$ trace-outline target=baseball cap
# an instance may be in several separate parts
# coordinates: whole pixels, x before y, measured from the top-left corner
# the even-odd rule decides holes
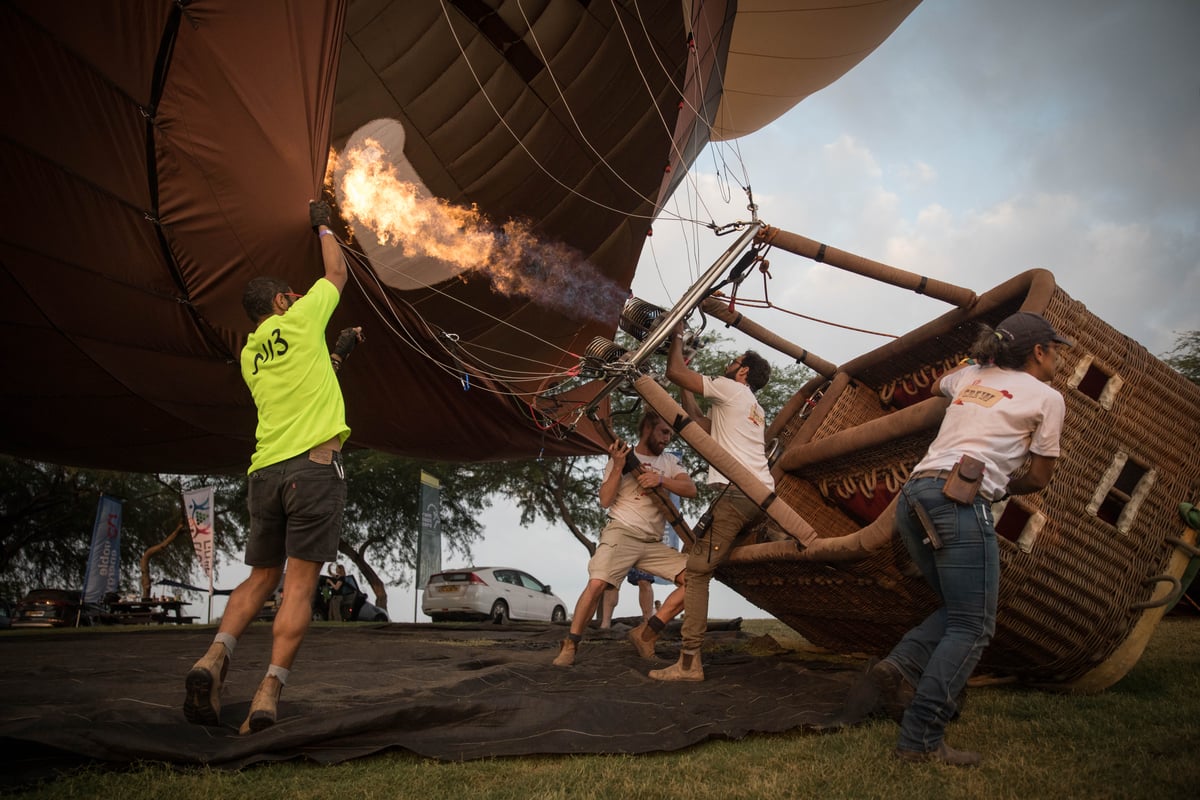
[[[1053,342],[1072,347],[1074,343],[1056,332],[1049,322],[1039,315],[1031,312],[1017,312],[1002,320],[994,330],[1011,346],[1018,349],[1031,348],[1035,345]]]

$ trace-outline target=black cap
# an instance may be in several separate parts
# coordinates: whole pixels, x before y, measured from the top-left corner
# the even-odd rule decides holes
[[[1005,319],[994,329],[1003,340],[1016,349],[1032,348],[1035,344],[1058,343],[1071,347],[1075,345],[1072,341],[1058,334],[1050,324],[1042,316],[1029,312],[1016,312]]]

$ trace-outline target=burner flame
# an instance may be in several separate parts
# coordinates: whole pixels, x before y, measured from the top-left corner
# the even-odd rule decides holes
[[[564,244],[542,241],[526,222],[510,220],[498,227],[475,207],[458,205],[428,195],[422,186],[403,178],[377,139],[367,137],[360,146],[351,147],[339,157],[338,171],[345,170],[339,186],[340,210],[346,220],[370,231],[380,245],[397,248],[406,258],[436,258],[460,272],[485,275],[494,291],[507,296],[521,296],[575,317],[609,322],[618,317],[628,292],[597,271],[578,251]]]

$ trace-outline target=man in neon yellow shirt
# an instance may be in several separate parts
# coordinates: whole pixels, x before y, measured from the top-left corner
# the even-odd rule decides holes
[[[346,492],[340,449],[351,432],[346,424],[343,399],[325,339],[325,329],[345,286],[348,271],[337,239],[330,228],[330,209],[324,201],[310,204],[310,220],[319,237],[325,271],[305,296],[294,294],[285,280],[258,276],[247,285],[242,304],[255,326],[241,354],[241,371],[258,409],[257,443],[248,472],[251,527],[245,557],[251,575],[232,592],[213,644],[187,675],[184,714],[191,723],[219,725],[221,685],[237,641],[284,576],[282,604],[274,620],[271,664],[253,699],[240,733],[263,730],[275,723],[278,698],[311,619],[311,602],[323,563],[336,559]]]

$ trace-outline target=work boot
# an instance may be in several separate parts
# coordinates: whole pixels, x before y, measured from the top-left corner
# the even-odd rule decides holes
[[[565,638],[561,643],[559,652],[552,664],[559,667],[569,667],[574,665],[578,644],[569,638]]]
[[[664,669],[651,670],[648,674],[650,678],[663,681],[691,681],[698,682],[704,680],[704,673],[699,652],[682,651],[678,662]]]
[[[900,760],[911,763],[936,762],[952,766],[971,767],[978,766],[982,760],[981,754],[975,752],[955,749],[949,747],[943,741],[937,749],[926,752],[903,749],[898,747],[893,751],[893,755]]]
[[[628,637],[637,651],[640,657],[647,659],[655,659],[655,644],[660,634],[652,629],[647,622],[643,623],[629,632]]]
[[[186,719],[191,723],[212,726],[219,725],[221,687],[227,673],[229,662],[228,651],[222,643],[214,642],[203,657],[196,662],[185,678],[185,687],[186,693],[183,710]]]
[[[245,734],[264,730],[275,724],[277,715],[277,704],[283,685],[278,678],[273,675],[268,675],[261,682],[255,694],[251,704],[249,713],[239,730],[239,734]]]
[[[878,687],[880,710],[899,724],[906,710],[915,697],[915,687],[892,662],[882,659],[870,668],[868,678]]]

